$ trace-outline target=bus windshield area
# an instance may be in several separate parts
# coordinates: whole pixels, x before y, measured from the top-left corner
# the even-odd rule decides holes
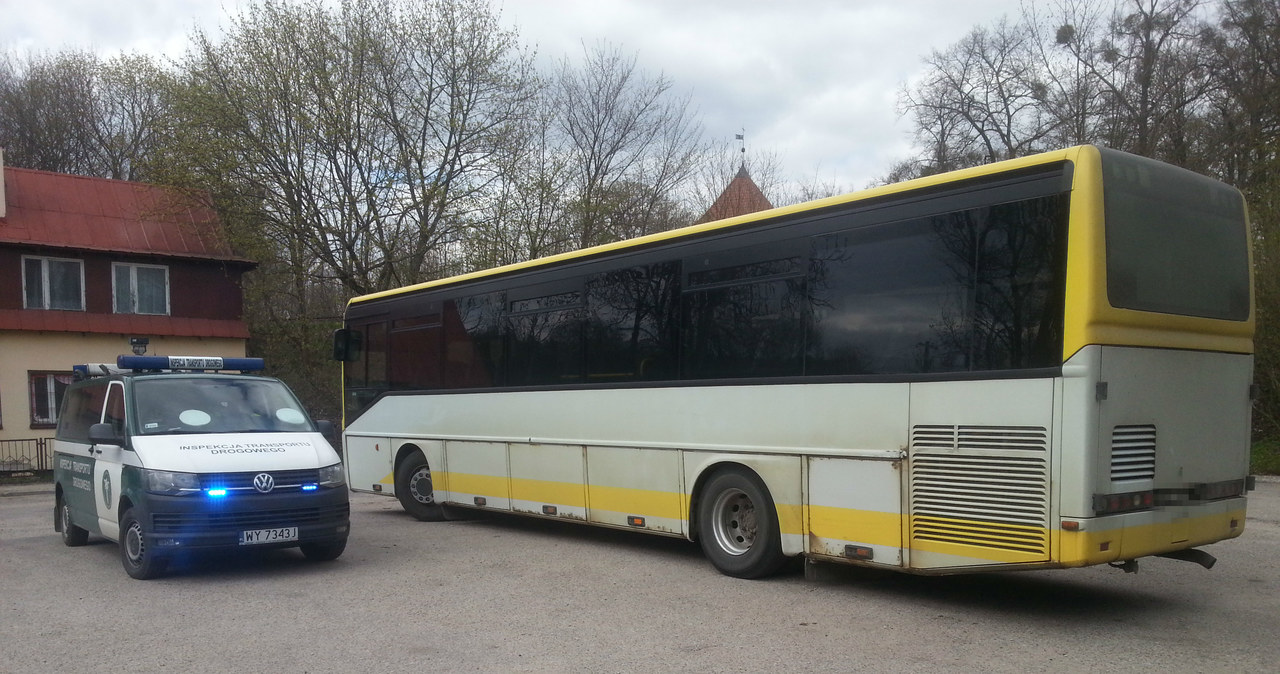
[[[288,389],[278,381],[262,379],[179,377],[159,377],[134,382],[134,410],[142,435],[314,431],[314,426]]]

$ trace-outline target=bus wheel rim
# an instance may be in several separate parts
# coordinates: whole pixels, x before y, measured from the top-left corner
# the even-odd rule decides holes
[[[409,487],[412,498],[419,503],[426,505],[434,505],[433,489],[430,471],[428,467],[423,466],[413,473],[409,481]]]
[[[737,489],[726,489],[718,495],[712,509],[712,529],[718,546],[727,553],[735,556],[745,554],[752,548],[757,532],[757,525],[754,504],[746,493]]]

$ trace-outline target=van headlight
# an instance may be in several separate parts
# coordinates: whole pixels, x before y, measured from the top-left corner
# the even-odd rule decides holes
[[[200,489],[199,474],[145,469],[144,469],[141,471],[146,490],[152,493],[175,495],[198,492]]]
[[[345,477],[342,463],[339,463],[319,469],[318,481],[320,486],[325,487],[337,487],[345,485]]]

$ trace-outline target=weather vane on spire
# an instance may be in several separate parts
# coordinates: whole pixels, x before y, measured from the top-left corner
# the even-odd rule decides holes
[[[742,160],[741,163],[743,168],[745,168],[745,127],[742,128],[740,133],[735,134],[735,139],[740,142],[740,152],[742,156]]]

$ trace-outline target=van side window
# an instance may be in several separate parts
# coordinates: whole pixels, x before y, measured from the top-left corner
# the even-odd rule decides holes
[[[110,424],[117,437],[124,437],[126,428],[125,417],[125,408],[123,392],[123,386],[117,382],[112,382],[107,391],[107,398],[102,422]]]
[[[100,422],[107,390],[105,383],[94,382],[80,387],[72,387],[66,394],[57,432],[57,439],[88,444],[88,430],[91,425]]]

